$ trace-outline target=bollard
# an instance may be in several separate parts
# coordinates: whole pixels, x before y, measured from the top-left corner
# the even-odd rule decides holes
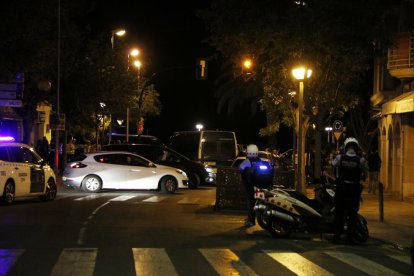
[[[382,222],[384,221],[384,217],[383,200],[384,202],[383,194],[384,186],[382,182],[379,182],[379,194],[378,192],[379,200],[379,218],[380,222]]]

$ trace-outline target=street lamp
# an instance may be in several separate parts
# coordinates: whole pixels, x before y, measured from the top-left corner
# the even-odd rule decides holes
[[[120,37],[126,34],[126,30],[124,29],[116,29],[111,32],[111,45],[112,49],[114,49],[114,45],[115,37],[116,36]]]
[[[253,63],[251,59],[247,58],[248,59],[244,59],[242,65],[242,73],[246,75],[251,75],[253,72]]]
[[[327,142],[330,143],[331,141],[331,137],[330,139],[331,135],[331,131],[334,129],[330,126],[326,126],[328,127],[325,127],[325,131],[327,131]]]
[[[201,124],[196,124],[196,128],[198,131],[202,131],[200,130],[204,128],[205,127]]]
[[[293,75],[299,82],[298,108],[298,147],[297,145],[298,151],[298,160],[297,183],[297,189],[300,193],[305,191],[305,180],[304,182],[305,174],[305,168],[304,164],[305,158],[305,152],[303,134],[303,125],[302,127],[303,121],[303,110],[304,106],[303,102],[304,88],[304,81],[309,78],[312,74],[312,70],[305,67],[299,67],[292,70]]]

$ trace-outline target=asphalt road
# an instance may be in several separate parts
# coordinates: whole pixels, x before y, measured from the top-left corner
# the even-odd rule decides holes
[[[41,202],[36,199],[17,200],[12,206],[0,206],[0,275],[271,275],[367,275],[412,275],[412,270],[408,255],[376,240],[369,240],[365,245],[353,246],[330,244],[328,235],[293,234],[289,239],[276,239],[270,236],[258,226],[246,229],[243,225],[244,215],[239,212],[214,211],[215,187],[202,187],[196,190],[181,190],[171,195],[145,191],[107,191],[96,194],[90,194],[71,190],[61,191],[54,202]]]

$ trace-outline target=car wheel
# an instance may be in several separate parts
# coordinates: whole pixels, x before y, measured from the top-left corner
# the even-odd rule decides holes
[[[188,178],[189,180],[189,188],[193,188],[193,189],[197,188],[200,184],[201,180],[200,177],[197,173],[191,173]]]
[[[39,197],[41,201],[53,201],[55,198],[57,194],[57,188],[54,180],[52,178],[48,180],[46,188],[45,194]]]
[[[165,193],[174,193],[177,189],[178,186],[177,181],[174,177],[170,176],[165,176],[167,177],[162,178],[160,183],[161,187],[161,191]]]
[[[15,195],[15,186],[13,182],[9,180],[5,185],[3,194],[1,200],[3,204],[10,205],[14,201]]]
[[[94,175],[87,175],[82,182],[82,187],[85,192],[88,192],[95,193],[101,190],[102,186],[102,181],[98,176]]]

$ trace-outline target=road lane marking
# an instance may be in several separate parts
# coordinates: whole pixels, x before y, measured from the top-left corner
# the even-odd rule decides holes
[[[126,201],[132,198],[136,197],[136,195],[121,195],[123,196],[119,196],[111,199],[108,201]]]
[[[156,196],[152,196],[148,198],[142,201],[144,202],[153,203],[157,203],[162,201],[165,200],[166,197]]]
[[[96,260],[97,252],[97,248],[65,248],[60,255],[58,260],[56,264],[53,268],[51,275],[54,276],[79,275],[86,276],[93,275]]]
[[[84,242],[84,238],[87,226],[89,224],[90,220],[92,220],[94,215],[102,208],[106,205],[110,203],[110,201],[107,201],[96,208],[88,218],[84,221],[83,226],[80,230],[79,233],[78,237],[77,242],[78,245],[82,245]]]
[[[333,275],[333,274],[314,263],[297,253],[291,252],[282,252],[267,250],[263,250],[266,254],[293,272],[298,275],[311,276]]]
[[[188,205],[195,204],[193,205],[197,204],[198,200],[199,202],[199,198],[195,198],[185,197],[179,201],[178,200],[178,204],[190,204]]]
[[[403,275],[399,273],[384,266],[380,264],[357,255],[352,253],[339,252],[329,251],[324,252],[324,253],[339,260],[364,272],[370,275]]]
[[[401,262],[406,263],[406,264],[411,265],[411,258],[409,256],[397,255],[389,255],[389,257],[390,257]]]
[[[91,195],[90,195],[74,199],[74,201],[83,201],[92,200],[102,197],[102,195],[97,194],[93,194]]]
[[[23,253],[25,251],[22,249],[0,249],[0,276],[5,276],[16,261]]]
[[[162,276],[166,275],[171,276],[178,275],[175,268],[164,248],[132,248],[135,266],[136,275],[140,275]]]
[[[220,275],[257,275],[252,269],[239,259],[240,258],[229,249],[198,249],[201,253],[213,267],[217,272]]]

